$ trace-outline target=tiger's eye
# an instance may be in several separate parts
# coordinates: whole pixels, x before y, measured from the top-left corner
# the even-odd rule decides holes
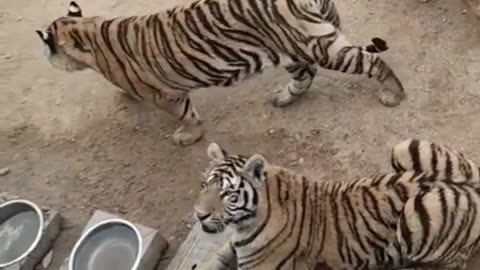
[[[234,193],[230,195],[228,199],[229,201],[233,203],[237,203],[238,201],[238,195]]]

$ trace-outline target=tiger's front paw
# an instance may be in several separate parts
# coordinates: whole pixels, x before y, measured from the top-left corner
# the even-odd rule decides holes
[[[192,125],[190,126],[182,126],[176,130],[174,134],[173,135],[173,139],[175,144],[183,146],[188,146],[193,144],[200,140],[203,137],[204,133],[204,129],[202,125]]]
[[[379,91],[378,96],[379,101],[384,105],[388,107],[394,107],[399,105],[406,97],[406,93],[405,93],[403,85],[399,79],[392,72],[382,83],[382,87]]]
[[[302,93],[297,94],[293,95],[291,91],[289,91],[289,85],[287,85],[283,87],[275,90],[274,93],[273,100],[272,98],[272,103],[274,107],[285,107],[295,102],[302,94]]]
[[[395,107],[399,105],[405,97],[405,95],[399,95],[387,90],[380,90],[378,98],[380,102],[381,103],[385,106],[390,107]]]
[[[292,97],[286,97],[278,95],[276,95],[272,100],[272,104],[273,106],[278,108],[285,107],[293,103],[296,100]]]

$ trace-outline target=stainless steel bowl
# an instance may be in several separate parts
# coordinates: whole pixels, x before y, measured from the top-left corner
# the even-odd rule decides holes
[[[69,270],[137,270],[140,262],[142,251],[142,238],[137,228],[131,223],[125,220],[119,219],[109,219],[93,226],[83,234],[81,238],[76,243],[69,257]]]
[[[44,222],[44,218],[41,210],[35,203],[25,200],[11,200],[0,205],[0,269],[17,263],[29,255],[37,246],[42,236]]]

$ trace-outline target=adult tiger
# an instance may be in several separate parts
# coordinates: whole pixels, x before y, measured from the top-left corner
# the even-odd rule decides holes
[[[173,138],[176,143],[184,145],[192,144],[201,138],[204,132],[200,118],[188,96],[189,90],[213,86],[228,86],[260,72],[269,65],[284,67],[292,77],[292,81],[277,94],[274,100],[275,106],[285,106],[293,102],[309,88],[316,73],[316,66],[353,74],[364,74],[375,78],[384,84],[384,89],[380,91],[379,100],[388,107],[398,105],[405,95],[403,86],[392,70],[376,53],[388,49],[383,39],[374,38],[371,44],[365,47],[354,46],[339,32],[340,20],[332,1],[328,0],[198,0],[187,6],[174,8],[151,15],[109,19],[98,17],[83,17],[80,7],[73,1],[70,5],[68,15],[55,20],[45,31],[37,31],[47,48],[49,60],[54,67],[68,71],[75,71],[90,68],[97,71],[136,100],[151,100],[157,106],[182,121],[183,125],[175,132]]]
[[[465,269],[469,257],[478,249],[480,237],[480,219],[477,215],[480,208],[480,190],[467,181],[459,182],[444,177],[447,173],[432,174],[431,170],[421,172],[422,168],[443,168],[418,166],[408,167],[412,158],[407,157],[405,149],[410,149],[413,156],[446,156],[447,147],[419,140],[406,140],[393,149],[394,164],[403,164],[403,169],[396,173],[391,173],[372,178],[366,178],[350,181],[309,181],[305,177],[285,168],[268,164],[261,155],[249,157],[231,155],[214,143],[209,146],[208,153],[212,163],[206,172],[200,195],[194,209],[204,231],[214,233],[223,231],[227,225],[233,227],[234,233],[230,241],[205,263],[196,268],[214,270],[227,269],[237,261],[238,269],[266,270],[271,269],[314,269],[315,263],[324,263],[334,269],[369,269],[373,270],[412,269]],[[460,173],[456,176],[474,181],[479,180],[467,175],[462,175],[463,171],[457,168],[451,170]],[[448,156],[463,159],[463,155],[448,152]]]

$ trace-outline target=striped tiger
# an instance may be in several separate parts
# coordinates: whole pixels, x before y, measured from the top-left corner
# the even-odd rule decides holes
[[[173,138],[178,145],[191,145],[203,137],[204,130],[201,118],[195,109],[189,97],[190,90],[215,86],[228,86],[259,73],[268,66],[283,67],[293,79],[278,91],[273,101],[274,105],[280,107],[290,104],[310,88],[318,67],[353,74],[364,74],[377,80],[384,85],[379,93],[379,99],[385,106],[397,106],[405,96],[402,84],[389,66],[379,57],[379,53],[389,48],[382,38],[372,38],[372,44],[365,46],[353,46],[340,31],[340,19],[332,0],[198,0],[188,5],[180,6],[154,14],[143,16],[122,17],[111,19],[99,17],[83,17],[81,9],[77,3],[71,2],[67,15],[57,19],[44,31],[36,30],[46,48],[47,57],[55,68],[72,72],[89,68],[98,72],[132,98],[139,101],[148,100],[183,123],[174,133]]]
[[[452,181],[443,177],[450,174],[438,170],[451,170],[453,177],[463,174],[462,169],[428,165],[428,157],[436,156],[437,164],[445,164],[450,159],[463,160],[464,156],[450,150],[445,146],[417,140],[407,140],[394,147],[392,153],[394,167],[399,171],[370,178],[362,178],[350,181],[310,181],[304,176],[285,168],[269,164],[261,155],[256,154],[249,157],[229,154],[217,144],[211,143],[207,151],[211,162],[204,175],[198,200],[195,205],[195,213],[204,231],[208,233],[220,233],[228,226],[233,229],[233,234],[229,241],[204,263],[192,266],[192,269],[226,270],[230,269],[255,270],[280,269],[313,269],[318,264],[324,264],[335,270],[340,269],[350,270],[357,269],[382,270],[405,269],[465,269],[471,254],[478,250],[480,237],[480,219],[477,215],[480,208],[480,189],[466,181]],[[475,165],[464,160],[451,165],[466,164]]]

